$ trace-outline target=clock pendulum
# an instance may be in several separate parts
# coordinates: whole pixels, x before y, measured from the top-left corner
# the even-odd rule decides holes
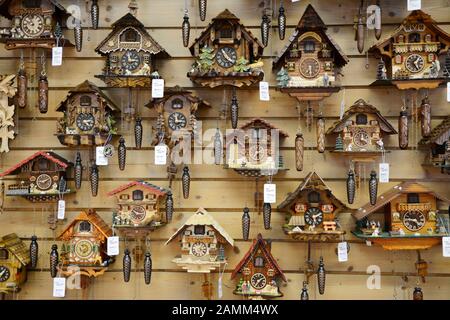
[[[261,35],[262,43],[264,47],[267,47],[268,43],[270,27],[270,20],[267,14],[264,11],[262,18],[261,26],[260,27],[261,31]]]
[[[130,281],[131,271],[131,266],[132,260],[130,254],[130,252],[128,248],[126,248],[124,252],[123,261],[123,272],[124,282],[128,282]]]
[[[263,213],[264,227],[267,231],[268,230],[271,228],[271,204],[269,203],[264,203],[263,206]]]
[[[96,197],[98,193],[99,181],[99,172],[98,167],[94,161],[91,166],[90,171],[90,177],[91,193],[93,197]]]
[[[184,47],[188,47],[189,46],[190,28],[189,16],[188,13],[187,6],[185,6],[184,15],[182,25],[182,35],[183,45]]]
[[[207,5],[207,0],[199,0],[199,7],[200,19],[201,21],[205,21],[206,17]]]
[[[57,249],[57,245],[53,244],[51,248],[50,259],[50,269],[51,277],[54,278],[57,276],[57,268],[59,261],[59,257]]]
[[[222,161],[223,155],[222,156],[223,148],[222,139],[219,128],[217,128],[216,131],[214,139],[214,157],[215,165],[220,165]]]
[[[319,292],[322,296],[324,294],[325,290],[326,275],[326,271],[324,267],[323,257],[322,256],[320,257],[319,266],[317,272],[318,286]]]
[[[408,118],[407,111],[405,107],[402,107],[399,117],[398,122],[398,128],[399,132],[398,135],[399,141],[399,145],[400,149],[407,149],[408,145]]]
[[[236,94],[236,90],[237,89],[233,88],[233,92],[230,109],[231,117],[231,124],[233,129],[236,129],[238,125],[239,109],[238,101],[237,98]]]
[[[283,1],[281,1],[280,4],[278,16],[278,22],[279,38],[280,40],[284,40],[285,36],[286,26],[286,19],[285,10],[283,5]]]
[[[190,186],[190,181],[191,179],[188,166],[184,166],[182,176],[182,188],[184,200],[189,198]]]
[[[165,204],[166,221],[167,223],[171,222],[173,215],[174,208],[174,204],[173,199],[172,192],[169,190],[167,193]]]
[[[74,35],[75,45],[77,52],[81,52],[82,51],[83,35],[83,30],[81,25],[81,21],[80,19],[76,19],[74,29]]]
[[[317,149],[319,153],[324,153],[325,149],[325,122],[323,116],[320,114],[317,119],[316,125],[317,143]]]
[[[304,159],[303,161],[304,153],[304,140],[303,135],[299,130],[296,135],[295,142],[295,150],[296,170],[298,171],[302,171],[303,169],[303,165]]]
[[[249,237],[250,225],[250,221],[249,208],[247,207],[246,207],[243,209],[242,224],[243,239],[246,241],[247,241]]]
[[[74,168],[74,172],[75,186],[76,189],[80,189],[81,188],[82,180],[83,168],[81,160],[81,156],[80,152],[77,152]]]
[[[125,140],[122,136],[119,140],[118,153],[118,158],[119,168],[122,172],[125,168],[126,164],[126,149]]]
[[[370,203],[371,205],[375,205],[376,203],[377,197],[378,181],[376,172],[373,169],[370,174],[369,185],[369,193]]]
[[[144,279],[146,284],[148,285],[151,283],[152,267],[152,263],[151,254],[150,252],[146,252],[145,254],[144,263]]]
[[[355,176],[354,171],[353,169],[350,169],[348,173],[348,176],[346,182],[347,196],[347,200],[349,204],[353,204],[355,196],[356,186]]]
[[[357,48],[360,54],[361,53],[362,53],[364,49],[364,31],[363,10],[363,4],[364,0],[361,0],[360,6],[359,9],[358,14],[355,18],[355,40],[357,43]]]
[[[421,129],[422,137],[429,137],[431,134],[431,106],[429,102],[428,96],[426,95],[422,101],[421,104],[421,112],[420,110],[421,116]]]
[[[143,130],[142,121],[140,116],[137,116],[135,120],[134,132],[135,140],[135,145],[137,149],[141,149],[142,145]]]
[[[30,265],[32,269],[36,268],[38,260],[38,248],[39,248],[36,235],[34,235],[31,237],[30,250]]]
[[[99,9],[98,0],[92,0],[91,9],[91,20],[93,29],[98,29],[99,23]]]
[[[300,296],[300,300],[309,300],[309,296],[308,291],[307,282],[305,281],[303,281],[303,286]]]
[[[17,78],[17,103],[20,108],[25,108],[27,104],[27,95],[28,79],[26,71],[25,66],[23,55],[23,51],[21,52],[20,65],[19,70]]]
[[[49,85],[47,77],[45,65],[46,63],[45,59],[45,55],[43,54],[41,58],[41,71],[38,84],[38,106],[40,113],[44,114],[48,112],[48,93]]]

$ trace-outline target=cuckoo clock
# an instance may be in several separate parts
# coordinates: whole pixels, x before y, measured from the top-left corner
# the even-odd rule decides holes
[[[257,239],[254,240],[252,245],[243,258],[232,272],[231,279],[239,278],[238,283],[233,293],[237,295],[248,297],[251,299],[266,298],[274,298],[283,296],[279,289],[281,280],[288,282],[276,260],[271,253],[271,243],[263,239],[261,234],[258,234]]]
[[[62,34],[61,27],[64,26],[66,21],[70,16],[59,2],[54,0],[6,0],[1,2],[0,7],[0,15],[5,17],[11,20],[11,27],[8,29],[2,29],[0,33],[0,40],[6,44],[6,49],[41,48],[46,49],[50,49],[55,46],[74,46],[66,39],[62,39]]]
[[[39,151],[0,174],[0,178],[14,174],[17,178],[17,182],[9,185],[5,193],[8,196],[21,196],[33,202],[38,202],[57,201],[61,196],[73,192],[67,186],[67,171],[73,164],[57,154],[51,151]]]
[[[283,211],[287,213],[286,224],[282,227],[286,234],[297,240],[319,240],[323,241],[340,239],[345,232],[340,227],[337,218],[337,214],[341,211],[347,209],[345,205],[333,195],[330,189],[316,172],[310,172],[296,190],[289,194],[285,200],[278,206],[278,210]]]
[[[81,276],[90,277],[96,277],[103,274],[107,269],[109,264],[113,262],[113,258],[107,255],[107,238],[113,235],[112,230],[93,209],[86,212],[81,212],[64,230],[56,239],[63,242],[60,252],[58,268],[62,275],[69,276],[75,272],[79,272]],[[79,271],[75,268],[69,268],[76,265],[80,270]]]
[[[20,291],[20,286],[27,280],[27,266],[30,262],[30,258],[29,249],[15,233],[13,233],[0,238],[0,293],[12,293]]]
[[[156,145],[163,142],[171,148],[184,136],[193,137],[195,142],[198,136],[196,114],[199,108],[204,107],[210,107],[209,103],[195,96],[190,92],[177,86],[167,90],[165,90],[163,98],[153,100],[145,106],[152,108],[154,107],[158,113],[157,123],[153,128],[153,140],[152,144]]]
[[[223,253],[224,246],[229,245],[234,246],[234,241],[229,235],[204,208],[199,208],[196,213],[189,217],[185,223],[172,235],[166,243],[167,244],[178,238],[181,242],[181,256],[171,260],[176,264],[189,272],[196,273],[209,273],[215,269],[225,265],[226,259]]]
[[[329,96],[333,93],[340,90],[340,85],[338,79],[340,73],[340,69],[348,62],[348,59],[336,42],[331,38],[327,27],[312,6],[308,5],[305,12],[296,27],[287,44],[273,62],[273,69],[277,71],[277,78],[279,90],[285,92],[301,101],[317,101]]]
[[[268,122],[259,118],[255,118],[242,125],[239,129],[229,134],[226,138],[227,149],[226,168],[230,168],[245,176],[254,176],[273,175],[279,170],[287,170],[284,166],[283,158],[279,153],[279,139],[289,137],[286,132],[277,128]]]
[[[380,113],[375,107],[366,103],[363,99],[359,99],[344,113],[342,119],[334,123],[327,131],[327,135],[331,135],[336,136],[336,146],[333,152],[349,156],[355,161],[374,161],[375,158],[385,152],[383,140],[386,135],[397,134],[397,132],[391,124]]]
[[[1,142],[0,147],[0,153],[5,152],[9,152],[9,140],[15,139],[14,124],[14,120],[15,106],[12,102],[17,90],[13,86],[15,75],[0,75],[0,138]]]
[[[400,26],[396,29],[387,37],[370,48],[369,52],[380,58],[379,68],[383,71],[378,72],[377,81],[373,84],[381,84],[392,83],[400,89],[415,89],[426,88],[430,89],[438,87],[444,81],[440,58],[444,56],[448,51],[450,46],[450,34],[441,29],[433,19],[427,14],[418,9],[410,13],[403,21]]]
[[[103,74],[95,76],[101,79],[110,87],[151,87],[151,78],[159,78],[155,64],[156,59],[170,57],[165,51],[151,36],[147,31],[142,23],[131,13],[127,13],[112,25],[113,30],[98,46],[95,51],[106,58],[105,66],[103,70]]]
[[[404,182],[387,191],[378,197],[375,206],[369,203],[360,208],[353,214],[357,221],[357,227],[353,234],[358,237],[372,242],[379,245],[388,250],[410,250],[427,249],[442,242],[441,237],[449,235],[448,224],[448,217],[442,213],[447,212],[450,200],[438,194],[432,190],[416,182]]]
[[[442,172],[450,173],[450,115],[439,124],[439,125],[432,130],[430,136],[422,139],[419,143],[419,145],[427,147],[429,150],[428,155],[426,159],[425,165],[430,165],[441,168]]]
[[[196,61],[188,73],[188,77],[194,82],[203,86],[215,87],[223,85],[229,85],[237,87],[248,86],[262,80],[264,75],[262,70],[263,64],[260,60],[262,55],[264,46],[245,26],[241,24],[239,19],[232,13],[226,9],[216,17],[212,21],[190,47],[191,54],[196,58]]]
[[[114,114],[119,110],[111,100],[95,85],[89,81],[85,81],[70,91],[67,97],[58,106],[57,111],[64,113],[64,117],[57,121],[57,136],[61,144],[72,146],[95,146],[104,145],[110,136],[116,134],[117,130],[115,124]]]

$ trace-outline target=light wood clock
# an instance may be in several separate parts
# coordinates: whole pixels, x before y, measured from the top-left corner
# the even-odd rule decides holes
[[[0,237],[0,293],[10,294],[19,292],[21,288],[22,284],[24,284],[27,279],[27,267],[30,263],[30,252],[28,246],[14,233],[13,233]]]

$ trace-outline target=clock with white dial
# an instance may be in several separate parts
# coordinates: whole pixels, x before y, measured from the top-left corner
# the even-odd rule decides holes
[[[44,30],[44,19],[41,15],[35,14],[29,14],[24,16],[21,22],[21,28],[24,34],[29,37],[37,37],[41,35]]]
[[[205,255],[207,252],[207,248],[205,243],[201,242],[195,242],[192,246],[191,251],[193,255],[197,257],[201,257]]]

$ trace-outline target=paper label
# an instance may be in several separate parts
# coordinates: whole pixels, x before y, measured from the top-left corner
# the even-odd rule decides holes
[[[366,246],[372,246],[372,242],[368,240],[366,240]]]
[[[442,237],[442,242],[443,256],[446,257],[450,257],[450,237]]]
[[[65,297],[66,282],[66,278],[60,277],[56,277],[54,278],[53,279],[53,297],[56,297],[61,298]]]
[[[421,0],[407,0],[407,9],[408,11],[419,10],[421,9]]]
[[[388,183],[389,181],[389,163],[380,163],[379,166],[379,182],[382,183]]]
[[[276,201],[276,185],[274,184],[264,184],[264,203],[275,203]]]
[[[264,81],[263,81],[259,83],[259,90],[260,100],[263,101],[270,101],[269,87],[269,83]]]
[[[220,276],[218,280],[218,298],[221,299],[223,295],[222,284],[222,276]]]
[[[60,66],[62,65],[63,49],[62,47],[53,47],[52,50],[52,66]]]
[[[60,220],[64,219],[65,215],[65,200],[59,200],[58,203],[58,207],[57,218]]]
[[[447,102],[450,102],[450,82],[447,82]]]
[[[165,145],[159,145],[155,146],[155,164],[158,165],[166,165],[167,161],[167,146]]]
[[[96,165],[100,166],[104,166],[108,165],[108,159],[105,155],[105,147],[101,146],[97,147],[96,148]]]
[[[163,98],[164,96],[164,79],[153,79],[152,82],[152,98]]]
[[[347,250],[348,246],[346,241],[338,243],[338,261],[340,262],[344,262],[348,261],[348,254]]]
[[[112,236],[107,238],[107,255],[111,256],[115,256],[119,254],[119,237],[117,236]]]
[[[367,28],[371,30],[376,29],[381,29],[381,10],[379,6],[375,5],[369,5],[367,8],[367,17],[366,22]]]

